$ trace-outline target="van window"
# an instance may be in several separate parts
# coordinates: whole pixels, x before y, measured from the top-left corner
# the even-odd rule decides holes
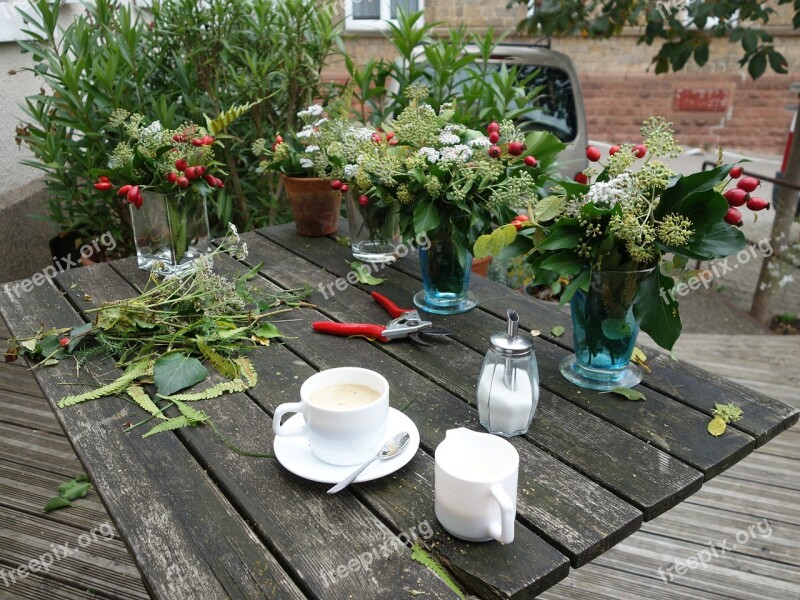
[[[574,141],[578,132],[578,121],[572,84],[569,75],[563,70],[553,67],[516,64],[520,79],[536,74],[528,85],[529,88],[540,88],[535,107],[523,116],[519,125],[523,131],[538,129],[548,131],[556,136],[563,142],[568,143]],[[500,63],[496,63],[496,69],[500,69]]]

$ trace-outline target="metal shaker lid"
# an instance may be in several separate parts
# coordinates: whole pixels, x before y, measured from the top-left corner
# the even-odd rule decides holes
[[[519,316],[516,311],[509,309],[507,312],[507,328],[506,332],[493,334],[490,339],[491,349],[504,356],[524,356],[532,353],[533,345],[531,341],[520,336],[518,332],[519,322]]]

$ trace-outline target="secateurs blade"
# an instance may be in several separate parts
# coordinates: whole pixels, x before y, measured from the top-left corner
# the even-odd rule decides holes
[[[318,332],[343,336],[363,336],[385,342],[396,339],[408,338],[419,345],[431,346],[429,342],[424,340],[419,336],[437,336],[444,337],[452,335],[452,331],[443,327],[435,326],[432,322],[422,320],[417,310],[400,308],[389,299],[378,292],[371,292],[372,298],[394,318],[385,325],[357,323],[338,323],[326,321],[312,323],[313,330]]]

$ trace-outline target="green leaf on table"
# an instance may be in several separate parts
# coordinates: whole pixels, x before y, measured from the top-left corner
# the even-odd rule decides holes
[[[359,261],[355,261],[350,264],[351,268],[356,275],[358,282],[367,285],[376,286],[382,284],[385,280],[385,278],[379,278],[372,275],[370,266]]]
[[[724,433],[727,427],[726,421],[720,417],[716,416],[710,421],[707,426],[707,430],[712,436],[718,437]]]
[[[550,332],[552,336],[556,337],[560,337],[564,334],[565,330],[564,326],[559,325],[555,325],[557,326],[552,327]]]
[[[67,349],[71,352],[78,345],[85,334],[92,330],[93,324],[90,322],[73,328],[70,332],[69,339],[69,343]]]
[[[435,573],[439,578],[443,580],[450,589],[460,598],[466,598],[465,594],[454,580],[446,569],[440,564],[424,549],[418,543],[412,544],[412,553],[411,558]]]
[[[173,352],[162,357],[155,361],[154,370],[154,381],[160,395],[166,396],[191,386],[205,379],[208,374],[207,370],[198,359],[179,352]]]
[[[263,322],[256,328],[252,330],[253,334],[259,337],[268,339],[273,338],[282,337],[282,335],[278,328],[274,324]]]
[[[618,387],[604,393],[611,393],[616,394],[625,398],[632,401],[642,401],[646,399],[645,395],[642,392],[628,388],[622,387]]]
[[[181,415],[182,416],[172,418],[157,425],[141,437],[145,438],[152,435],[185,427],[191,426],[190,422],[185,416]]]
[[[73,479],[60,485],[58,490],[61,497],[67,500],[73,500],[85,497],[90,489],[91,484],[87,482],[79,482]]]
[[[191,426],[207,421],[210,417],[202,411],[188,405],[174,398],[171,400],[179,410],[182,416],[186,418],[188,422]]]
[[[72,506],[72,502],[59,496],[54,498],[47,502],[43,509],[43,512],[47,513],[58,509],[67,507]]]

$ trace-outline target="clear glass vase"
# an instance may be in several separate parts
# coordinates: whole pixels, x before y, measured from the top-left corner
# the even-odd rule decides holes
[[[348,221],[350,245],[354,258],[361,261],[371,263],[390,263],[395,261],[397,257],[397,248],[401,242],[399,226],[399,215],[397,203],[386,206],[380,206],[376,201],[363,206],[359,204],[352,193],[348,192],[346,196],[346,208]]]
[[[472,255],[468,253],[460,253],[451,238],[449,232],[429,232],[429,247],[420,247],[419,251],[423,284],[423,289],[414,296],[414,304],[426,312],[438,314],[457,314],[466,312],[475,308],[479,304],[474,295],[469,292],[469,286],[471,271]]]
[[[577,291],[570,301],[573,329],[574,355],[565,358],[560,365],[560,371],[566,379],[584,388],[607,391],[620,387],[630,388],[641,382],[642,374],[640,367],[630,363],[639,329],[633,314],[633,302],[642,280],[652,273],[653,268],[642,270],[626,271],[592,270],[588,292]]]
[[[130,211],[139,268],[162,276],[187,274],[193,267],[193,262],[198,258],[208,253],[210,240],[206,195],[196,192],[165,194],[144,191],[142,207],[138,209],[130,204]]]

